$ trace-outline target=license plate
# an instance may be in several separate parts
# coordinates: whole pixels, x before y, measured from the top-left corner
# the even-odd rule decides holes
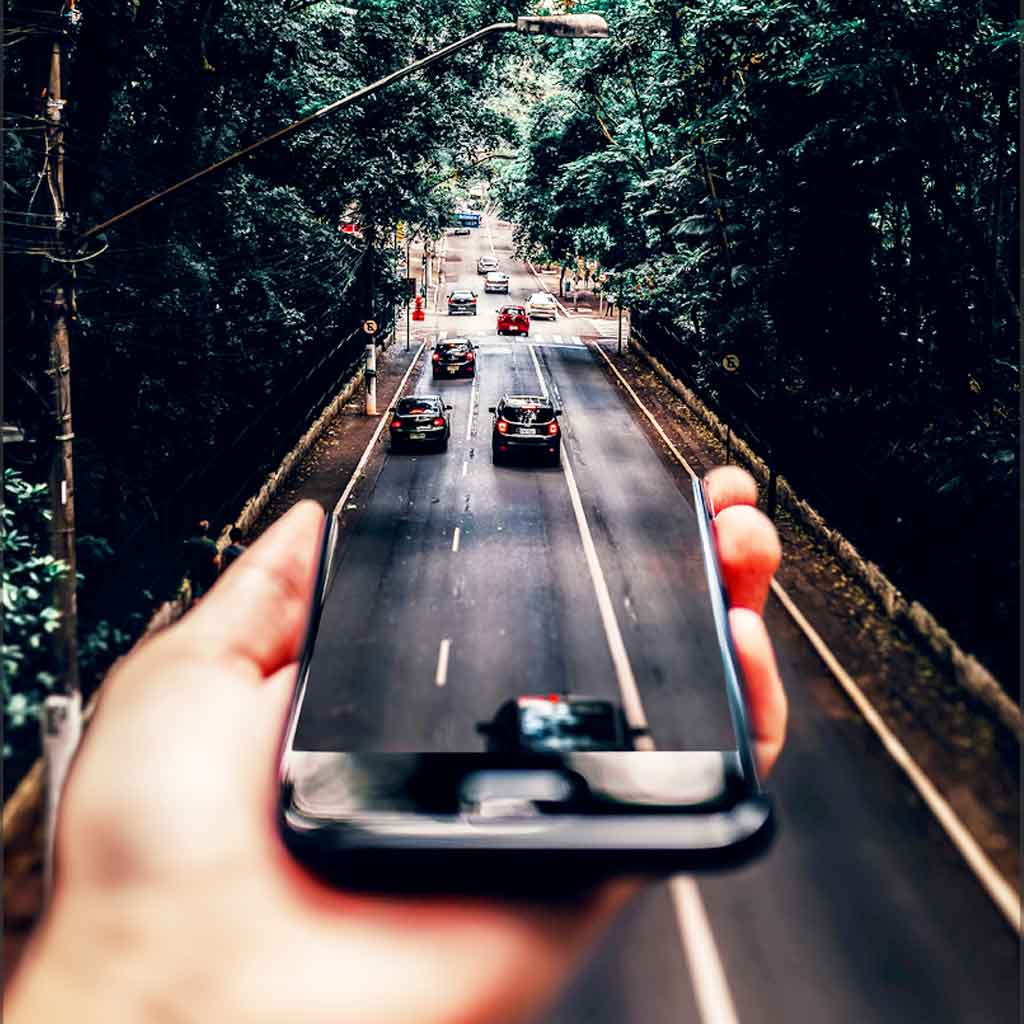
[[[457,372],[459,368],[460,367],[454,366],[448,366],[448,372],[453,374]]]
[[[536,435],[536,429],[524,427],[519,429],[519,434],[521,435],[532,436]]]
[[[415,440],[421,440],[425,438],[425,434],[422,432],[411,432],[409,438]]]

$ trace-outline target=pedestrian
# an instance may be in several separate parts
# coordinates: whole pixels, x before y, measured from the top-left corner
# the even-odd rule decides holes
[[[221,554],[220,565],[220,572],[222,573],[246,550],[246,546],[242,542],[243,532],[237,525],[232,525],[229,532],[229,544]]]
[[[201,598],[217,579],[219,564],[219,555],[216,543],[208,536],[209,520],[199,520],[192,528],[190,535],[184,542],[183,549],[185,568],[185,577],[189,580],[192,602]]]

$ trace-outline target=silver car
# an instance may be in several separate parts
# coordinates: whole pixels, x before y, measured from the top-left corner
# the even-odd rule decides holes
[[[527,304],[527,314],[532,319],[544,317],[553,320],[557,320],[557,303],[553,296],[546,292],[538,292],[531,296]]]
[[[486,274],[498,270],[498,260],[492,256],[483,256],[478,259],[477,270],[478,274]]]
[[[485,280],[485,293],[503,293],[507,295],[509,291],[509,275],[501,272],[494,271],[487,274]]]

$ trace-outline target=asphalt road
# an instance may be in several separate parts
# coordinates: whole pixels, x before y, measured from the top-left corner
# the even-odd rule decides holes
[[[481,347],[478,380],[433,382],[426,362],[408,393],[441,393],[452,406],[452,440],[447,454],[386,455],[349,518],[320,631],[318,658],[295,740],[300,749],[479,750],[475,725],[510,695],[558,689],[618,697],[618,681],[571,497],[575,485],[655,743],[662,749],[718,749],[734,747],[713,638],[692,508],[585,343],[590,322],[577,319],[535,324],[530,341],[495,337],[495,310],[505,297],[484,295],[475,259],[496,247],[515,299],[524,300],[538,286],[528,268],[511,261],[509,233],[490,224],[467,239],[450,238],[449,284],[470,285],[480,293],[477,317],[438,318],[440,332],[471,337]],[[627,911],[544,1022],[705,1022],[1010,1022],[1019,1020],[1019,947],[1013,934],[902,776],[853,715],[838,717],[822,698],[831,685],[803,638],[773,603],[767,615],[792,706],[786,752],[771,782],[782,826],[770,855],[736,873],[653,886]],[[543,387],[564,410],[564,469],[491,465],[488,409],[504,391],[534,392]]]

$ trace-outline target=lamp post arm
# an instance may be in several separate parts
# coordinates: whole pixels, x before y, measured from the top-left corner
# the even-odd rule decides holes
[[[79,242],[105,231],[119,222],[165,199],[189,185],[230,165],[269,143],[276,141],[417,71],[423,69],[455,52],[492,34],[518,30],[515,21],[492,24],[382,78],[260,139],[125,210],[90,228],[74,240]]]

